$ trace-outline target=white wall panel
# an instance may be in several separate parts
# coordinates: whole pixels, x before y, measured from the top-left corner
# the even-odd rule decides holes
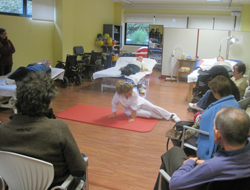
[[[198,53],[199,59],[205,59],[214,58],[218,56],[219,56],[219,50],[221,41],[227,37],[228,35],[228,31],[212,30],[199,30],[199,34]],[[226,40],[222,42],[221,52],[221,56],[226,57],[227,42]]]
[[[185,54],[189,55],[193,58],[195,58],[196,53],[197,33],[198,29],[183,29],[169,28],[165,27],[164,30],[164,41],[162,63],[162,75],[165,75],[170,76],[171,74],[171,67],[173,50],[175,47],[175,50],[173,62],[173,76],[176,76],[177,66],[177,59],[180,59],[182,55],[182,47]]]
[[[234,44],[230,45],[229,50],[229,59],[234,59],[243,61],[243,62],[249,66],[250,66],[250,32],[242,32],[232,31],[231,34],[234,37],[239,38],[239,41]]]

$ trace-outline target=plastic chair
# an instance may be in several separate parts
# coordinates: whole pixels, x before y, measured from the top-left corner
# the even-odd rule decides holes
[[[11,152],[4,151],[0,151],[0,182],[2,182],[2,190],[5,190],[4,181],[7,183],[10,190],[47,190],[51,184],[54,178],[54,169],[52,164],[38,159]],[[66,190],[74,178],[71,174],[69,176],[62,185],[54,187],[50,190],[62,189],[60,190]],[[74,189],[81,189],[84,185],[84,181],[81,180],[77,187]],[[87,170],[86,173],[86,183],[88,183],[87,178]],[[88,184],[86,184],[86,189],[88,188]],[[86,156],[85,161],[88,159]]]
[[[250,103],[250,97],[243,99],[239,101],[238,102],[241,108],[241,109],[246,110],[248,107]]]
[[[186,142],[185,142],[184,138],[185,140],[185,131],[188,129],[196,131],[198,133],[202,133],[200,134],[208,135],[209,137],[209,133],[205,131],[202,131],[202,130],[187,126],[183,126],[183,130],[182,135],[183,133],[181,141],[181,148],[183,149],[185,147],[191,148],[192,149],[196,151],[197,151],[197,147],[194,146]],[[238,102],[241,108],[241,109],[246,110],[250,103],[250,97],[243,99],[239,101]]]
[[[185,125],[184,124],[182,133],[181,146],[182,150],[184,147],[187,147],[192,149],[196,151],[197,151],[197,147],[194,146],[186,142],[185,141],[185,133],[187,129],[193,130],[197,132],[198,133],[202,133],[200,134],[208,135],[209,137],[209,133],[205,131],[202,131],[202,130],[191,127]]]

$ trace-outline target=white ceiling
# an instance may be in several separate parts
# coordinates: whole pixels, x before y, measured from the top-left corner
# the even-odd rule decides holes
[[[162,3],[181,4],[195,4],[212,5],[237,5],[250,4],[250,0],[222,0],[218,2],[212,1],[208,2],[207,0],[112,0],[110,1],[116,2],[120,2],[127,3],[131,2],[133,4],[138,4],[136,3],[142,4],[153,3],[151,4]]]

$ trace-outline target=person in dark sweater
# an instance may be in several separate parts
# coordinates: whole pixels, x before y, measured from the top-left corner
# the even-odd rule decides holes
[[[17,83],[16,95],[17,99],[15,106],[17,109],[18,114],[14,114],[12,120],[6,123],[2,123],[0,126],[0,150],[13,152],[39,159],[52,163],[54,167],[54,173],[55,171],[54,179],[50,187],[61,185],[70,174],[77,177],[81,177],[85,175],[87,165],[82,156],[71,132],[68,126],[64,121],[57,119],[50,119],[46,117],[51,101],[55,98],[58,93],[57,89],[54,84],[54,81],[47,75],[34,72],[31,72],[22,80]]]
[[[6,29],[2,28],[0,28],[0,76],[5,75],[11,72],[12,67],[13,63],[13,59],[12,54],[16,53],[15,52],[15,48],[11,41],[8,38],[7,34]]]

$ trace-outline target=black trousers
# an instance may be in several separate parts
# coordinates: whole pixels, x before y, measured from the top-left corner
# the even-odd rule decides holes
[[[182,166],[183,162],[188,159],[188,158],[184,151],[179,147],[175,146],[161,156],[162,162],[160,169],[162,169],[166,171],[171,177],[175,171],[181,166]],[[165,190],[169,190],[169,184],[164,178],[162,181],[161,187]],[[154,190],[158,190],[158,186],[160,174],[158,174],[158,177],[155,184]]]
[[[0,64],[0,76],[3,76],[11,72],[12,66],[13,65],[4,65]]]
[[[23,80],[22,79],[31,71],[25,67],[20,67],[7,78],[12,79],[14,80],[17,81]]]
[[[128,76],[136,73],[140,71],[140,67],[136,65],[132,64],[129,64],[126,66],[125,67],[122,71],[122,74],[126,76]]]

